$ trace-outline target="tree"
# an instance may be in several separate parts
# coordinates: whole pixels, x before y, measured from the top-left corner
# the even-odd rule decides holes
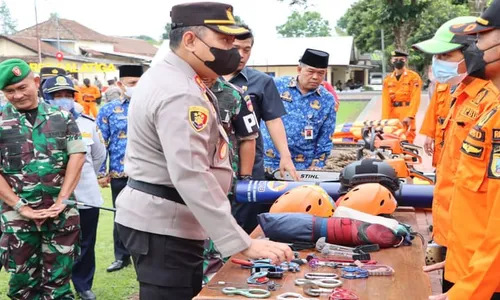
[[[315,12],[307,11],[302,14],[296,11],[294,11],[288,18],[286,23],[282,25],[276,27],[276,29],[282,37],[320,37],[331,36],[331,29],[328,21],[323,19],[320,14],[321,13]]]
[[[411,9],[400,3],[398,3],[403,1],[379,0],[361,0],[352,6],[338,22],[338,26],[343,29],[350,35],[354,36],[356,46],[360,52],[371,52],[381,49],[381,29],[384,29],[385,37],[384,41],[386,46],[386,58],[391,50],[397,49],[409,50],[414,43],[427,39],[432,37],[437,29],[444,23],[449,20],[458,16],[469,15],[469,10],[467,4],[454,5],[451,0],[434,0],[430,2],[422,3],[417,7]],[[410,61],[419,71],[423,71],[424,67],[430,63],[430,56],[417,52],[410,51],[411,56]],[[409,15],[418,17],[412,17],[408,21]],[[391,6],[387,5],[389,2],[393,2]],[[390,9],[394,9],[399,11],[390,11]],[[400,25],[395,25],[398,21]]]
[[[288,4],[291,6],[300,6],[307,7],[307,2],[309,1],[305,0],[286,0],[286,1],[290,3]],[[277,0],[280,2],[284,2],[285,0]]]
[[[140,36],[135,36],[131,38],[141,39],[139,40],[144,40],[153,45],[155,45],[159,43],[156,40],[149,36],[145,35],[138,35]]]
[[[246,25],[246,23],[240,18],[242,17],[240,17],[236,15],[237,16],[234,16],[235,21],[237,24],[241,24]]]
[[[6,1],[2,1],[2,3],[0,6],[0,18],[1,34],[10,35],[10,34],[14,34],[16,31],[17,23],[11,16],[10,11],[5,2]]]
[[[162,35],[162,40],[166,40],[170,38],[169,37],[171,29],[171,23],[168,22],[165,26],[164,28],[165,32]]]

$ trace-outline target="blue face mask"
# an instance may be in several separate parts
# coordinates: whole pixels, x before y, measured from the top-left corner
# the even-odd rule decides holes
[[[437,59],[434,55],[432,65],[432,72],[435,80],[441,83],[445,83],[455,85],[461,82],[467,75],[467,73],[458,73],[458,67],[464,60],[457,62],[449,62]]]
[[[52,106],[53,105],[60,107],[62,109],[70,112],[74,110],[74,99],[72,98],[59,98],[57,99],[49,100],[49,102]]]

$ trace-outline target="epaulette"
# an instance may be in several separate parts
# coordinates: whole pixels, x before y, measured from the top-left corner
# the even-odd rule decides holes
[[[95,119],[92,117],[88,115],[82,113],[81,116],[82,117],[84,118],[92,121],[95,122]]]

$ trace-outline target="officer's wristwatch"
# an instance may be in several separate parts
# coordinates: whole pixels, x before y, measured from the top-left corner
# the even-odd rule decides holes
[[[25,206],[28,205],[28,201],[24,198],[19,198],[18,202],[13,206],[13,209],[17,212],[19,212],[20,209]]]
[[[239,175],[238,178],[238,180],[245,181],[253,180],[252,179],[252,175]]]

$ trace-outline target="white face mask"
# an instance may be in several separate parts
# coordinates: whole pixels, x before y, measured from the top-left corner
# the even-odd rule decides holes
[[[135,90],[135,87],[129,87],[125,85],[124,84],[125,89],[125,93],[124,94],[129,98],[131,98],[134,90]]]
[[[447,83],[453,86],[459,84],[467,75],[467,73],[459,73],[458,70],[459,66],[464,60],[457,62],[449,62],[437,59],[434,55],[432,65],[432,70],[434,79],[441,83]]]

